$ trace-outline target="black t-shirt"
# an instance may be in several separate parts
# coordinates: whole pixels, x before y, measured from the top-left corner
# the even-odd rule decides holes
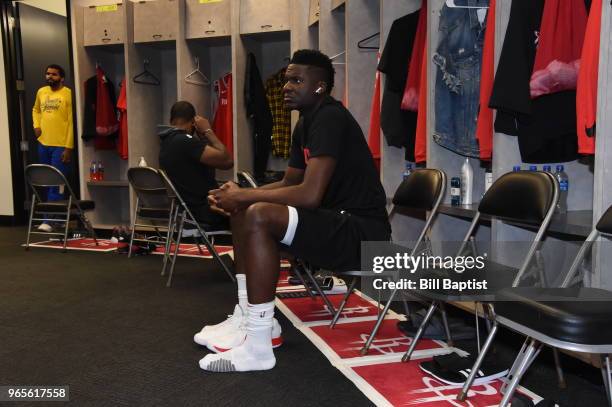
[[[323,197],[321,208],[335,210],[343,210],[358,216],[386,218],[386,197],[370,151],[361,128],[353,117],[343,105],[331,97],[326,97],[317,110],[301,117],[293,133],[289,167],[306,169],[310,157],[329,156],[335,158],[336,166]]]
[[[160,133],[161,142],[159,157],[159,166],[165,171],[179,193],[197,219],[203,223],[216,224],[221,216],[210,211],[207,201],[208,190],[217,188],[214,169],[201,163],[200,158],[207,144],[196,135],[190,135],[181,130],[170,128]]]

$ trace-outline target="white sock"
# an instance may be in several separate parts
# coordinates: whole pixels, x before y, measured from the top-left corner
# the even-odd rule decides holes
[[[236,274],[237,283],[238,289],[238,302],[244,314],[246,315],[248,304],[247,288],[246,281],[246,274]]]
[[[273,368],[276,362],[272,348],[272,332],[274,309],[274,301],[261,304],[248,304],[248,315],[247,334],[245,342],[241,345],[223,353],[206,355],[199,363],[202,369],[215,372],[221,372],[267,370]]]

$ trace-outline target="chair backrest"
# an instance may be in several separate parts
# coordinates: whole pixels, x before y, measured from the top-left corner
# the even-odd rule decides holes
[[[612,235],[612,206],[610,206],[602,216],[598,222],[596,226],[596,229],[601,233],[609,235]]]
[[[164,180],[159,171],[150,167],[130,167],[127,173],[129,182],[137,196],[141,207],[160,209],[168,209],[171,205],[171,200],[169,198]]]
[[[71,196],[73,200],[77,199],[67,180],[63,174],[56,168],[50,165],[44,164],[30,164],[25,169],[25,175],[26,181],[30,186],[40,201],[41,198],[36,188],[55,187],[64,186],[65,188]]]
[[[553,175],[547,172],[527,171],[517,171],[502,175],[488,190],[481,201],[478,210],[479,212],[490,216],[538,224],[543,222],[547,215],[553,210],[558,198],[558,187],[557,182]]]
[[[482,200],[459,250],[460,255],[470,239],[482,214],[500,218],[539,225],[538,230],[512,284],[513,288],[517,286],[530,266],[535,254],[538,249],[552,217],[559,197],[559,186],[557,180],[551,173],[532,171],[517,171],[502,175],[499,179],[494,182],[485,194]]]
[[[445,173],[437,169],[414,169],[406,179],[404,179],[396,191],[392,201],[394,205],[404,207],[427,210],[431,210],[435,208],[444,194],[446,186],[446,177]]]

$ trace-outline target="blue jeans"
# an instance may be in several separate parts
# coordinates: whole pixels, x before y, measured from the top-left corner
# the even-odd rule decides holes
[[[476,9],[456,8],[449,8],[445,6],[441,12],[439,27],[439,40],[437,49],[432,58],[437,68],[435,88],[435,129],[433,137],[436,142],[442,146],[462,155],[474,157],[479,157],[479,146],[475,135],[479,105],[480,75],[485,26],[480,23]],[[488,0],[462,0],[460,5],[479,6],[488,6]]]
[[[61,157],[65,147],[46,146],[38,142],[38,154],[40,163],[50,165],[58,169],[66,178],[69,172],[69,167],[61,161]],[[64,198],[58,187],[49,187],[47,193],[47,201],[56,201],[63,200]]]

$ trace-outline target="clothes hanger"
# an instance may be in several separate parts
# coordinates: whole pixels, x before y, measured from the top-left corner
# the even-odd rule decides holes
[[[134,83],[149,85],[159,86],[161,83],[159,79],[152,73],[148,70],[149,60],[145,59],[143,62],[143,72],[133,77]]]
[[[487,9],[490,7],[486,6],[460,6],[455,4],[455,0],[446,0],[445,5],[449,8],[454,8],[473,9]]]
[[[330,61],[331,60],[333,65],[344,65],[347,63],[343,62],[333,62],[333,60],[341,56],[346,54],[346,51],[343,51],[339,53],[330,57]]]
[[[357,43],[359,49],[366,49],[379,50],[379,47],[374,47],[362,45],[366,42],[380,35],[380,32],[377,32],[373,34],[365,38],[364,38]]]
[[[204,73],[200,71],[199,58],[195,57],[194,59],[196,67],[192,72],[186,75],[184,79],[186,83],[202,86],[207,86],[211,83]],[[191,79],[199,76],[200,79]]]

